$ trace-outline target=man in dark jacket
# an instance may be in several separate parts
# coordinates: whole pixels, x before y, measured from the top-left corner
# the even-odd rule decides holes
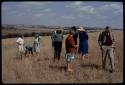
[[[100,34],[98,40],[98,42],[102,52],[102,66],[105,70],[106,59],[107,55],[109,56],[112,69],[112,70],[109,71],[112,72],[114,71],[114,36],[112,32],[111,31],[110,27],[108,26],[106,26],[105,31],[101,33]]]

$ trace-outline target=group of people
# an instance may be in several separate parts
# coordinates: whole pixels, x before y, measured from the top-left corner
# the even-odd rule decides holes
[[[65,41],[65,44],[66,52],[65,56],[67,64],[67,69],[68,71],[72,71],[71,67],[71,63],[74,59],[76,56],[77,50],[78,48],[78,54],[79,52],[84,60],[84,56],[88,53],[88,37],[87,33],[83,27],[80,27],[80,30],[79,28],[77,32],[77,28],[74,26],[73,26],[68,33],[68,35]],[[60,58],[61,50],[62,48],[63,34],[61,31],[62,30],[58,30],[54,31],[54,32],[52,36],[51,35],[52,41],[52,45],[54,48],[54,63],[56,58],[59,62]],[[79,48],[77,44],[78,44],[77,40],[79,35]]]
[[[72,67],[72,62],[75,58],[77,54],[77,53],[81,55],[80,56],[82,59],[84,63],[84,59],[86,55],[87,57],[88,51],[88,35],[86,31],[83,26],[80,26],[79,29],[74,26],[73,26],[68,33],[68,35],[65,41],[65,46],[66,52],[65,57],[67,64],[67,70],[69,71],[73,71],[71,67]],[[111,70],[108,71],[113,72],[114,72],[114,36],[112,32],[111,33],[111,28],[108,26],[106,26],[104,31],[99,34],[98,42],[102,53],[102,68],[105,69],[106,69],[105,64],[106,66],[106,60],[108,54],[109,57],[111,66]],[[59,61],[60,59],[61,49],[62,49],[63,33],[60,31],[62,30],[56,30],[51,37],[52,39],[52,45],[54,49],[54,61],[55,63],[55,59]],[[79,39],[79,44],[78,41],[78,37]]]
[[[65,44],[65,51],[66,49],[65,57],[67,64],[67,71],[73,72],[71,71],[73,71],[72,67],[72,63],[75,58],[76,58],[77,54],[77,53],[81,55],[80,56],[82,59],[84,63],[84,59],[86,55],[87,57],[88,51],[88,40],[89,38],[87,33],[83,26],[81,26],[78,28],[77,28],[74,26],[73,26],[68,33],[68,36],[66,37]],[[111,68],[110,72],[114,72],[114,36],[109,26],[106,26],[105,31],[100,33],[99,36],[98,41],[102,54],[102,68],[105,69],[106,69],[105,64],[106,66],[106,59],[108,54],[109,57],[112,70]],[[52,46],[54,51],[54,55],[53,60],[54,62],[58,60],[59,62],[61,55],[62,43],[64,39],[63,33],[62,30],[57,30],[53,32],[51,36],[52,42]],[[37,56],[39,54],[40,50],[40,37],[37,33],[37,36],[36,34],[33,42],[33,46],[25,45],[25,53],[32,51],[31,52],[31,53],[36,52]],[[24,42],[23,38],[19,37],[16,42],[17,42],[18,46],[18,50],[21,56],[24,51]],[[78,41],[79,38],[79,43]]]
[[[36,56],[39,56],[40,48],[40,35],[37,33],[36,32],[33,43],[32,42],[32,46],[31,44],[26,44],[24,43],[24,39],[22,38],[25,38],[21,35],[17,38],[16,42],[18,46],[17,55],[16,55],[18,59],[23,59],[21,58],[25,55],[26,56],[30,54],[32,54],[32,56],[35,52]]]

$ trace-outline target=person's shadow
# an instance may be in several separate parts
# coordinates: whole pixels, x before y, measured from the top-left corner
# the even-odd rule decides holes
[[[84,68],[88,68],[91,67],[89,68],[101,69],[101,66],[91,63],[87,63],[89,64],[81,64],[80,66]]]
[[[49,68],[58,70],[63,71],[64,70],[65,72],[67,68],[68,67],[64,66],[52,65],[49,65]]]

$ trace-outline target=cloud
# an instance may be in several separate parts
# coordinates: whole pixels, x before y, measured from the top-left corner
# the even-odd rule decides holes
[[[54,13],[50,13],[51,16],[56,16],[58,14]]]
[[[82,1],[77,1],[73,2],[64,6],[67,8],[73,8],[80,7],[84,4],[83,3]]]
[[[119,11],[117,12],[122,12],[123,6],[119,4],[117,4],[111,3],[113,4],[108,4],[101,6],[99,10],[103,10],[105,12],[112,12],[115,11],[113,12]]]
[[[117,9],[121,9],[122,7],[118,4],[110,4],[110,7]]]
[[[62,19],[75,19],[75,17],[71,16],[61,16]]]
[[[9,7],[3,6],[2,7],[2,12],[6,12],[11,10]]]
[[[28,2],[20,2],[20,5],[25,6],[42,6],[45,5],[43,6],[48,5],[54,3],[52,2],[43,2],[35,1],[32,1]]]
[[[21,8],[22,8],[35,9],[33,10],[37,9],[36,10],[45,8],[49,6],[49,5],[53,3],[51,2],[43,2],[35,1],[32,1],[28,2],[20,2],[17,6]]]
[[[83,2],[77,1],[72,4],[75,6],[79,6],[83,4]]]
[[[41,2],[29,1],[31,2],[22,2],[19,4],[24,5],[43,5],[45,3]]]
[[[20,13],[15,16],[24,16],[26,14],[24,13]]]
[[[95,12],[95,8],[91,6],[87,5],[83,5],[85,4],[81,1],[78,1],[65,5],[66,8],[73,8],[75,10],[73,11],[80,12],[86,12],[92,14],[96,13]]]
[[[93,14],[95,13],[95,9],[91,6],[84,6],[78,9],[78,10],[82,12],[87,12]]]
[[[45,14],[34,14],[35,17],[40,17],[44,15]]]
[[[41,11],[46,12],[51,12],[53,10],[49,8],[46,8]]]

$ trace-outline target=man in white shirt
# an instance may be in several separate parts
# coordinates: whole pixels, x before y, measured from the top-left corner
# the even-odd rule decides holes
[[[20,37],[16,40],[16,42],[18,45],[18,57],[22,58],[24,51],[24,41],[23,37],[24,36]]]

